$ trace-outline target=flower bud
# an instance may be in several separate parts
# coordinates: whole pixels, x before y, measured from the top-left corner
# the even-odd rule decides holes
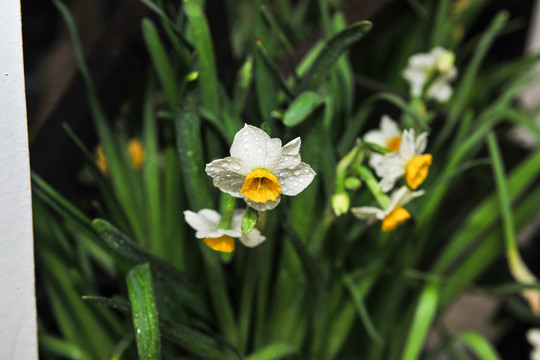
[[[340,192],[342,193],[337,193],[333,195],[331,200],[333,209],[336,216],[339,216],[348,212],[350,204],[350,199],[347,193],[345,192]]]
[[[450,71],[450,70],[454,65],[455,60],[455,56],[453,52],[445,50],[443,52],[438,55],[436,61],[435,66],[437,70],[441,73],[446,73]]]
[[[355,177],[347,177],[344,182],[344,185],[345,189],[352,191],[359,189],[361,186],[362,185],[361,180]]]

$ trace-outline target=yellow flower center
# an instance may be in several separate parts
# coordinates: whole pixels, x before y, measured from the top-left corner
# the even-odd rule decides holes
[[[393,137],[388,140],[386,145],[387,149],[391,151],[391,152],[395,152],[399,150],[401,142],[401,135],[398,135]]]
[[[141,167],[145,157],[145,153],[142,144],[139,140],[135,139],[130,139],[128,145],[128,152],[129,152],[132,164],[132,167],[137,170]]]
[[[256,169],[247,175],[243,186],[240,192],[247,198],[255,202],[264,203],[270,200],[275,201],[280,194],[281,186],[277,178],[270,172],[264,169]]]
[[[96,164],[99,169],[104,176],[109,176],[109,172],[106,159],[102,148],[100,144],[96,149],[94,155],[94,159],[95,157]]]
[[[204,238],[204,243],[211,248],[216,251],[224,252],[228,253],[234,251],[235,247],[235,243],[233,238],[232,237],[227,235],[223,235],[223,236],[216,238]]]
[[[421,184],[422,184],[426,177],[427,177],[429,168],[432,162],[432,154],[423,154],[425,155],[416,156],[412,158],[409,162],[406,167],[406,180],[410,188],[414,190]]]
[[[411,217],[410,213],[402,207],[399,207],[395,209],[388,215],[383,219],[381,227],[382,231],[387,232],[393,230]]]

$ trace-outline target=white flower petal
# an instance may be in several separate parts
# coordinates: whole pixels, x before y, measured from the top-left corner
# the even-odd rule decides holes
[[[221,214],[214,210],[210,209],[202,209],[196,214],[200,217],[213,227],[217,228],[218,227],[221,220]]]
[[[236,197],[241,197],[243,196],[240,191],[245,181],[246,175],[250,173],[250,170],[242,160],[232,157],[227,157],[227,158],[215,160],[212,162],[206,165],[206,173],[213,178],[213,184],[222,191]]]
[[[282,197],[278,197],[275,201],[270,200],[264,203],[262,203],[256,202],[246,198],[244,198],[245,201],[249,206],[258,211],[265,211],[274,209],[279,203]]]
[[[203,209],[196,213],[188,210],[184,212],[185,220],[196,232],[195,236],[198,238],[216,238],[224,235],[228,235],[232,237],[239,237],[242,231],[231,229],[217,229],[221,220],[221,215],[216,211],[209,209]]]
[[[411,69],[413,68],[407,68],[402,74],[403,78],[409,82],[410,86],[410,92],[411,96],[416,97],[421,95],[423,87],[427,79],[427,76],[425,72],[421,70]]]
[[[272,166],[268,169],[276,175],[275,172],[277,172],[281,169],[290,169],[294,168],[300,164],[301,158],[299,152],[301,141],[299,137],[291,141],[284,146],[281,150],[279,154],[275,159]]]
[[[235,209],[232,216],[231,223],[231,229],[241,231],[241,225],[244,214],[245,216],[246,210],[244,209]]]
[[[259,230],[254,228],[255,229],[251,230],[248,234],[241,234],[241,235],[239,239],[246,247],[253,247],[257,246],[266,240],[265,236],[261,234]]]
[[[392,212],[396,207],[398,207],[403,198],[408,194],[406,193],[410,191],[408,189],[406,186],[402,186],[402,187],[392,192],[391,196],[390,197],[390,202],[389,206],[384,210],[385,217],[386,216]]]
[[[305,189],[313,180],[316,174],[314,170],[306,163],[300,163],[298,166],[292,169],[280,169],[276,175],[281,186],[281,193],[285,195],[292,196],[296,195]]]
[[[289,155],[297,155],[299,152],[301,144],[301,140],[299,136],[288,143],[281,149],[281,153]]]
[[[353,207],[355,208],[351,208],[351,211],[355,217],[364,220],[369,224],[371,224],[377,220],[381,220],[384,219],[384,211],[378,208],[374,207]]]
[[[415,143],[415,155],[418,155],[423,154],[427,146],[427,142],[428,132],[423,132],[416,138]]]
[[[409,62],[409,66],[414,68],[421,69],[428,69],[434,66],[438,55],[439,54],[438,49],[434,49],[429,53],[422,53],[416,54],[410,57]]]
[[[376,169],[381,169],[382,167],[381,162],[384,161],[384,155],[377,153],[373,153],[370,155],[369,162],[369,166],[374,169],[375,169],[377,174],[379,177],[383,175],[381,175],[379,174]]]
[[[241,231],[226,229],[214,229],[216,230],[208,231],[199,231],[196,233],[196,237],[199,238],[217,238],[222,236],[225,235],[236,238],[240,236],[241,235]]]
[[[416,198],[423,195],[426,192],[423,190],[413,192],[409,190],[400,200],[397,205],[398,206],[402,206],[406,204],[415,198]]]
[[[530,328],[526,333],[526,337],[529,343],[534,347],[540,347],[540,329],[538,328]]]
[[[447,102],[450,98],[453,92],[452,88],[449,84],[442,82],[435,81],[429,88],[426,93],[426,98],[435,100],[441,103]]]
[[[380,127],[382,132],[388,140],[394,137],[401,135],[401,131],[396,121],[395,121],[387,115],[382,115],[381,120]]]
[[[413,157],[414,157],[416,153],[415,134],[414,128],[413,129],[405,130],[404,129],[401,141],[399,151],[399,156],[407,162]]]
[[[380,157],[375,157],[373,164],[377,176],[384,178],[385,177],[394,177],[398,178],[404,175],[407,161],[402,158],[399,154],[395,153],[390,153]]]
[[[267,143],[271,140],[269,135],[261,129],[246,124],[243,129],[236,133],[230,151],[231,157],[241,159],[246,164],[249,169],[263,168],[265,165],[265,161],[267,157]]]
[[[268,169],[273,167],[273,165],[278,157],[281,153],[282,147],[281,148],[282,143],[280,139],[276,138],[271,138],[266,144],[266,149],[267,155],[265,161],[264,168]]]
[[[387,139],[383,132],[377,129],[375,129],[369,131],[365,133],[363,137],[364,141],[368,142],[373,143],[382,147],[386,147],[387,143]]]

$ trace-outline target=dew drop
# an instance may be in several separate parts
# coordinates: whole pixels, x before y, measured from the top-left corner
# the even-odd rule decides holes
[[[299,176],[301,173],[301,171],[299,170],[295,170],[294,173],[295,176]]]

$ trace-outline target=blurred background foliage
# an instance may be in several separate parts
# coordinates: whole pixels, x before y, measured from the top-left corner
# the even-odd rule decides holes
[[[523,56],[523,47],[533,1],[372,1],[306,0],[184,1],[152,0],[37,2],[22,0],[32,166],[40,353],[46,359],[162,358],[333,359],[394,359],[435,358],[451,353],[455,358],[512,359],[528,356],[523,330],[540,322],[519,294],[527,285],[514,285],[505,258],[505,247],[516,233],[526,242],[523,258],[535,270],[538,216],[540,152],[519,147],[504,134],[517,123],[540,139],[533,113],[522,110],[516,100],[530,78],[528,71],[539,55]],[[335,190],[336,165],[364,132],[377,126],[382,113],[407,123],[410,114],[407,84],[400,75],[411,55],[441,45],[455,52],[459,75],[451,101],[446,105],[429,104],[430,149],[435,160],[425,187],[427,194],[412,206],[414,220],[388,235],[349,216],[334,217],[329,201]],[[234,135],[245,122],[264,127],[285,141],[302,136],[302,159],[319,173],[312,185],[299,196],[285,200],[267,216],[266,242],[254,249],[239,247],[232,256],[222,256],[203,246],[183,220],[182,210],[219,209],[220,195],[204,172],[205,163],[226,155]],[[463,293],[483,294],[498,303],[492,314],[496,334],[447,329],[443,318],[450,305]],[[371,204],[371,196],[363,190],[351,192],[351,204]],[[143,164],[134,167],[131,141],[141,144]],[[107,161],[107,171],[96,164],[94,152],[98,143]],[[501,174],[491,170],[504,163]],[[498,339],[496,352],[488,343]]]

